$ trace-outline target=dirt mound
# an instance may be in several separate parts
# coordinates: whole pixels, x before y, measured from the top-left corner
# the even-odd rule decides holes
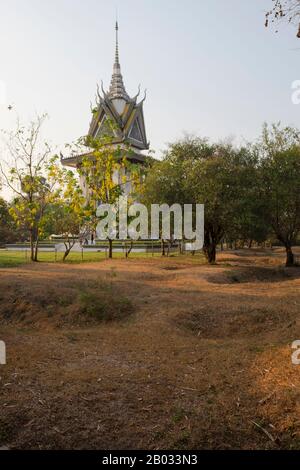
[[[0,287],[0,323],[19,323],[25,325],[43,325],[47,324],[55,326],[68,325],[80,325],[124,320],[133,313],[133,306],[127,297],[120,295],[116,295],[110,283],[105,281],[76,283],[58,284],[48,286],[36,284],[34,282],[30,285],[9,284],[11,285],[2,284]]]
[[[169,265],[170,266],[163,266],[161,269],[168,271],[172,271],[180,269],[182,269],[182,267]]]
[[[300,382],[299,367],[291,363],[292,342],[300,337],[300,281],[299,270],[285,270],[291,277],[283,275],[282,282],[270,283],[271,272],[259,270],[263,282],[253,281],[264,258],[253,256],[249,268],[251,275],[246,277],[244,262],[236,266],[203,266],[200,258],[185,255],[179,261],[157,257],[107,260],[100,263],[69,265],[40,263],[15,269],[0,270],[0,337],[7,345],[7,366],[1,367],[0,392],[1,409],[0,426],[0,445],[14,449],[132,449],[133,444],[140,449],[300,449],[299,398]],[[175,271],[161,269],[167,265],[189,267]],[[115,321],[126,318],[138,309],[133,321]],[[247,279],[247,283],[228,279],[236,273],[239,279]],[[37,328],[25,327],[26,322],[41,325]],[[284,252],[277,263],[284,264]],[[61,329],[49,326],[62,324]],[[269,263],[262,267],[275,268]],[[76,327],[80,321],[85,327]],[[208,281],[213,275],[216,282]],[[133,305],[126,299],[133,299]]]
[[[235,338],[240,338],[252,336],[257,337],[278,329],[278,327],[283,329],[289,326],[294,320],[294,313],[288,314],[285,308],[278,306],[278,308],[258,305],[232,306],[219,305],[214,308],[208,306],[201,309],[181,313],[175,319],[175,324],[181,329],[191,332],[200,338],[213,339],[230,337]]]
[[[296,268],[289,269],[282,267],[273,268],[265,267],[253,267],[237,267],[233,270],[223,271],[222,273],[214,274],[208,277],[209,282],[216,284],[227,284],[244,283],[263,282],[265,283],[280,282],[293,279],[298,276],[300,276],[300,271]]]

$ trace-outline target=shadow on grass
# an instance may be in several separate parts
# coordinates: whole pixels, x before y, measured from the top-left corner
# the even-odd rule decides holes
[[[222,285],[240,283],[251,283],[255,282],[264,283],[276,283],[290,280],[300,278],[300,269],[296,267],[294,268],[286,268],[282,266],[274,267],[256,267],[251,266],[247,267],[236,267],[231,270],[209,276],[209,281],[213,284],[220,284]]]

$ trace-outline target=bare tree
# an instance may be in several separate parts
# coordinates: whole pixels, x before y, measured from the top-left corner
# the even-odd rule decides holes
[[[41,129],[47,117],[45,114],[38,117],[28,125],[28,127],[21,125],[18,118],[16,130],[10,132],[2,131],[9,157],[9,161],[0,161],[0,173],[3,184],[11,190],[15,197],[11,210],[11,213],[18,225],[28,231],[31,249],[31,259],[37,262],[38,247],[39,239],[41,234],[40,229],[47,205],[51,202],[55,193],[54,189],[57,183],[57,175],[55,169],[55,163],[51,156],[51,149],[47,142],[41,142]]]
[[[268,27],[270,23],[277,23],[282,20],[286,20],[288,23],[292,23],[296,24],[298,28],[297,33],[297,37],[300,38],[300,0],[272,0],[274,6],[266,13],[266,17],[265,26]]]

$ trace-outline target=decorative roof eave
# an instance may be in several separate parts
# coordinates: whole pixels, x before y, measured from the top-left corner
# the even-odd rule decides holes
[[[93,151],[89,151],[89,152],[84,153],[67,157],[64,157],[61,153],[61,164],[65,166],[69,166],[75,168],[77,168],[81,163],[84,157],[85,158],[93,158]],[[125,155],[128,160],[134,163],[136,162],[139,163],[145,163],[148,161],[149,157],[144,155],[143,154],[139,152],[135,152],[134,149],[130,149],[128,153],[125,148],[124,150],[127,154]],[[121,141],[120,144],[122,143]]]
[[[145,89],[144,94],[144,98],[135,106],[140,107],[142,107],[144,102],[145,102],[145,101],[147,97],[147,89]]]
[[[61,158],[60,159],[62,165],[76,168],[81,162],[84,157],[91,157],[93,152],[89,151],[91,152],[86,152],[81,154],[68,156],[69,157],[64,157],[62,153],[60,155]]]
[[[131,137],[128,137],[127,139],[129,143],[130,143],[132,147],[135,147],[141,150],[149,150],[150,145],[149,142],[141,142]]]
[[[147,140],[146,130],[144,118],[143,106],[141,105],[139,108],[139,117],[141,121],[142,125],[141,126],[141,130],[143,137],[143,139],[147,149],[148,149],[150,145],[148,141]]]

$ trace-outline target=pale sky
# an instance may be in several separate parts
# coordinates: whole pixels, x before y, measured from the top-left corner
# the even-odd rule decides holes
[[[184,131],[216,139],[236,136],[238,140],[257,138],[264,121],[272,122],[280,120],[284,123],[299,126],[300,107],[291,103],[291,83],[300,78],[299,61],[300,43],[292,26],[283,24],[278,33],[264,27],[264,12],[272,5],[272,0],[125,0],[113,2],[102,0],[1,0],[0,33],[0,81],[5,82],[7,89],[7,106],[0,105],[0,128],[12,127],[17,112],[26,123],[36,113],[49,112],[50,118],[44,131],[48,139],[61,149],[65,143],[70,143],[87,132],[90,120],[90,101],[94,99],[97,84],[103,79],[105,89],[109,87],[114,56],[114,25],[117,6],[120,31],[120,58],[125,85],[130,96],[136,94],[139,83],[149,91],[144,107],[147,135],[158,158],[166,143],[181,137]],[[11,113],[6,108],[11,102],[14,108]]]

